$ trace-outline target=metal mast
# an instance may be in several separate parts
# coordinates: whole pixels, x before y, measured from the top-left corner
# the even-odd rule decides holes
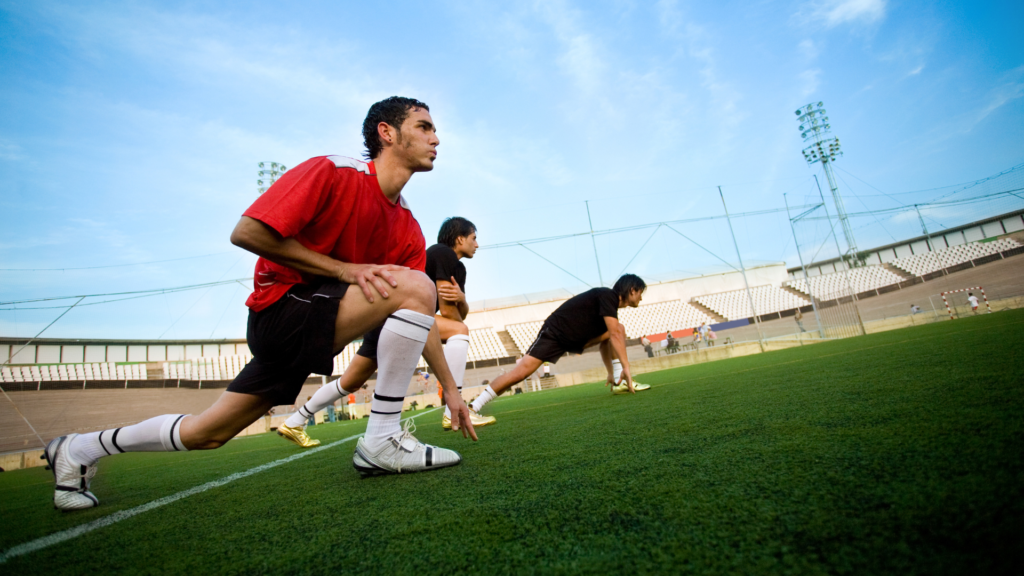
[[[839,139],[835,137],[826,137],[830,132],[829,119],[823,106],[823,102],[819,101],[802,107],[795,111],[800,127],[801,135],[805,143],[811,144],[802,151],[808,165],[821,163],[827,179],[847,244],[848,266],[854,266],[857,249],[852,229],[836,181],[831,164],[838,157],[843,156]]]

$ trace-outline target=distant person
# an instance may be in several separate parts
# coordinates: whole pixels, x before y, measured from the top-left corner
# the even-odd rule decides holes
[[[709,328],[707,334],[707,346],[714,346],[715,341],[717,337],[716,333]]]
[[[973,295],[973,293],[968,293],[968,300],[970,304],[973,314],[977,314],[979,303],[978,298]]]
[[[917,314],[921,312],[921,308],[915,304],[911,304],[910,306],[911,314],[913,315]]]
[[[802,322],[803,318],[803,314],[798,308],[794,317],[796,323],[802,333],[807,332]]]
[[[254,356],[209,409],[199,415],[165,414],[131,425],[98,432],[61,436],[49,442],[43,453],[55,476],[54,506],[64,510],[91,508],[99,503],[89,488],[101,458],[126,452],[165,452],[218,449],[276,405],[293,404],[310,373],[330,375],[334,357],[353,339],[381,325],[379,378],[366,433],[356,443],[352,464],[364,475],[432,470],[461,463],[458,452],[421,443],[401,423],[401,408],[417,363],[422,354],[450,393],[453,425],[476,438],[467,407],[456,394],[456,383],[448,368],[432,312],[436,287],[424,273],[426,253],[422,232],[401,194],[412,174],[433,170],[439,142],[427,105],[411,98],[391,97],[372,105],[362,125],[369,162],[338,156],[321,156],[305,161],[283,175],[246,210],[230,236],[232,243],[258,256],[250,298],[247,342]]]
[[[666,334],[666,344],[667,352],[670,354],[675,347],[675,340],[670,330]]]
[[[600,287],[589,290],[571,298],[558,307],[544,322],[537,337],[518,364],[509,372],[496,378],[473,402],[472,409],[478,412],[489,402],[511,387],[521,382],[546,361],[554,363],[567,352],[582,353],[587,347],[597,345],[607,371],[607,381],[615,394],[632,393],[641,388],[632,381],[625,343],[625,329],[618,320],[618,310],[627,306],[635,308],[640,304],[646,283],[634,274],[625,274],[617,280],[613,288]]]
[[[654,353],[652,343],[645,335],[641,340],[643,347],[649,358],[653,358],[655,354]]]

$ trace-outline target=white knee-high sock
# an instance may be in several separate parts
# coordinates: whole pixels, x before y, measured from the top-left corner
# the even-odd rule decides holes
[[[325,386],[323,386],[295,413],[286,420],[285,424],[289,427],[304,427],[310,418],[316,413],[337,401],[344,396],[344,392],[339,388],[340,379]]]
[[[612,361],[613,373],[613,377],[617,383],[622,373],[622,366],[620,360],[614,358]]]
[[[481,410],[485,404],[497,397],[498,395],[489,384],[485,389],[476,399],[472,405],[472,409],[477,412]]]
[[[135,425],[80,435],[76,437],[69,447],[71,456],[82,464],[93,465],[99,458],[125,452],[142,452],[187,451],[180,438],[180,425],[186,414],[168,414],[149,419]]]
[[[378,345],[378,375],[371,405],[371,413],[368,420],[365,439],[372,449],[392,436],[401,432],[400,419],[405,396],[413,374],[434,321],[434,317],[405,309],[394,312],[384,323]]]
[[[459,334],[453,336],[448,339],[444,349],[444,353],[446,361],[460,394],[463,387],[463,381],[465,373],[469,345],[470,341],[468,336]],[[444,415],[450,418],[451,414],[450,410],[446,404],[444,408]]]

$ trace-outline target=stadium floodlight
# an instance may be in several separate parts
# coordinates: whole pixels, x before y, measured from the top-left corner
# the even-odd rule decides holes
[[[285,165],[275,162],[266,161],[257,163],[259,168],[257,181],[259,194],[264,193],[287,169]]]
[[[821,164],[827,178],[848,246],[848,265],[853,265],[857,251],[854,235],[841,197],[831,165],[835,160],[843,155],[839,137],[829,137],[831,125],[822,101],[805,105],[795,111],[801,136],[805,143],[811,143],[802,152],[808,165]]]

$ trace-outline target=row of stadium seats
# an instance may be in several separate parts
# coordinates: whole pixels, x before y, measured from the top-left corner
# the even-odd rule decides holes
[[[252,357],[251,355],[234,355],[212,358],[203,358],[184,361],[170,362],[163,363],[163,375],[164,379],[205,380],[231,380],[236,376]]]
[[[14,366],[5,366],[0,369],[0,382],[64,381],[129,380],[147,380],[147,370],[145,364],[87,363],[79,364],[46,364]]]
[[[543,323],[542,321],[535,321],[518,324],[507,325],[506,329],[521,353],[525,354],[536,338]]]
[[[733,320],[752,317],[754,313],[751,309],[750,300],[745,289],[731,291],[700,296],[693,299],[728,320]],[[810,301],[782,289],[769,285],[752,287],[750,291],[758,316],[806,306]]]
[[[810,277],[810,291],[807,282],[804,278],[786,282],[785,285],[821,300],[828,300],[850,295],[847,280],[847,275],[842,272],[828,274]],[[895,284],[904,281],[902,277],[881,266],[866,266],[848,270],[849,284],[855,294]]]
[[[619,319],[625,327],[627,338],[638,338],[642,336],[663,333],[680,329],[697,327],[703,323],[712,324],[716,321],[692,305],[680,300],[675,300],[629,308],[619,309]]]
[[[891,262],[891,264],[915,276],[921,276],[986,256],[1021,247],[1021,244],[1009,238],[1005,238],[989,242],[972,242],[965,244],[953,246],[936,251],[899,258]]]
[[[476,329],[470,331],[470,343],[468,357],[468,361],[473,362],[482,360],[503,358],[509,355],[508,352],[497,334],[493,329],[489,328]]]

